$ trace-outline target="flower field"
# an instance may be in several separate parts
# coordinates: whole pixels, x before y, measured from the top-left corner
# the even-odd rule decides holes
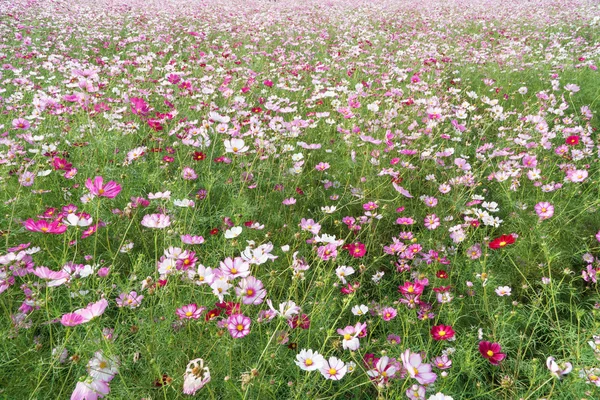
[[[13,0],[0,2],[0,399],[412,399],[600,399],[600,81],[600,3],[594,0],[372,0],[146,0]]]

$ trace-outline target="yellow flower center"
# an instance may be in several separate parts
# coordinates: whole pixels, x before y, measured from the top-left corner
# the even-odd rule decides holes
[[[442,330],[438,332],[439,337],[440,336],[444,336],[446,335],[446,331],[444,330]]]
[[[312,359],[308,358],[310,359],[306,359],[305,361],[305,365],[307,366],[309,366],[313,365],[313,363]]]
[[[236,327],[237,331],[241,331],[240,332],[244,330],[244,326],[242,324],[238,324]]]
[[[353,337],[349,334],[345,334],[344,336],[344,340],[349,340]]]
[[[506,241],[501,241],[499,244],[500,247],[504,247],[507,243]]]
[[[102,369],[106,368],[108,365],[105,361],[101,361],[99,364],[99,368]]]
[[[490,350],[489,350],[485,353],[490,357],[492,357],[494,354],[494,352]]]
[[[336,369],[332,368],[330,368],[328,372],[329,372],[330,375],[336,375],[337,371]]]
[[[232,274],[237,274],[238,272],[239,271],[235,268],[232,268],[231,271]]]
[[[41,230],[42,232],[46,232],[50,229],[46,227],[42,227]]]
[[[184,314],[188,317],[189,317],[193,315],[194,314],[190,311],[188,311]]]
[[[247,296],[252,296],[254,293],[255,292],[251,289],[247,289],[246,294],[247,292]]]
[[[101,196],[105,191],[104,189],[99,189],[98,191]]]

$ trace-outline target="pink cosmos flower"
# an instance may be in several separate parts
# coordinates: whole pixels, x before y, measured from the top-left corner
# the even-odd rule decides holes
[[[233,338],[240,338],[244,337],[250,333],[251,318],[247,317],[242,314],[232,314],[227,320],[227,327],[230,333]]]
[[[34,221],[34,220],[30,218],[23,223],[26,229],[33,232],[39,232],[47,234],[62,234],[67,230],[67,226],[62,224],[57,220],[50,222],[43,220]]]
[[[181,239],[184,244],[192,245],[196,245],[204,243],[204,238],[201,236],[194,236],[187,234],[185,235],[181,235],[180,237]]]
[[[35,173],[28,171],[24,171],[19,177],[19,183],[23,186],[28,187],[33,185],[35,177]]]
[[[119,297],[116,299],[117,307],[123,307],[136,308],[140,305],[142,300],[144,296],[143,295],[139,295],[134,290],[129,293],[121,293]]]
[[[319,171],[324,171],[330,168],[330,164],[323,162],[321,162],[315,166],[315,169]]]
[[[235,288],[236,294],[237,296],[242,298],[242,304],[248,304],[257,305],[262,303],[266,295],[266,291],[261,281],[252,276],[248,276],[239,282],[239,287]]]
[[[588,172],[585,170],[570,170],[567,174],[567,179],[571,181],[571,182],[578,183],[583,182],[588,176]]]
[[[91,377],[89,377],[84,381],[78,382],[74,391],[71,396],[71,400],[97,400],[98,398],[102,398],[110,392],[110,388],[108,384],[104,381],[100,380],[95,380]]]
[[[387,308],[383,308],[380,312],[380,314],[384,321],[389,321],[394,318],[396,317],[397,313],[396,309],[392,307],[385,307]]]
[[[434,230],[440,226],[440,219],[434,214],[430,214],[432,215],[427,215],[424,220],[424,224],[427,229],[430,230]]]
[[[539,202],[534,207],[535,211],[540,219],[541,220],[543,220],[551,218],[554,214],[554,206],[548,202]]]
[[[372,379],[382,384],[386,383],[390,378],[394,377],[398,369],[397,364],[394,359],[390,359],[387,355],[378,360],[373,369],[367,371],[368,376]]]
[[[240,257],[237,257],[233,259],[230,256],[223,261],[220,262],[220,269],[227,278],[234,279],[238,277],[242,277],[244,278],[250,276],[250,267],[249,263],[244,260]]]
[[[76,313],[66,313],[68,314],[64,314],[61,318],[61,324],[64,326],[76,326],[81,324],[85,322],[83,316]]]
[[[191,304],[185,305],[177,309],[176,313],[180,320],[185,319],[199,319],[206,307],[199,307],[194,303]]]
[[[362,331],[367,327],[366,323],[362,323],[358,322],[355,326],[347,326],[343,329],[337,329],[337,333],[343,336],[342,344],[344,349],[349,350],[356,351],[360,346],[359,340],[358,338]]]
[[[17,129],[26,130],[30,128],[30,122],[27,120],[23,118],[17,118],[12,121],[12,125],[14,129]]]
[[[51,281],[46,284],[50,287],[59,286],[66,282],[70,277],[68,273],[63,270],[58,271],[54,271],[44,266],[43,266],[34,269],[32,273],[40,278]]]
[[[83,323],[89,322],[92,319],[102,315],[105,311],[108,305],[108,301],[106,299],[102,299],[97,302],[91,303],[85,308],[74,311],[75,314],[80,314],[83,318]]]
[[[194,180],[198,177],[196,173],[193,168],[188,167],[184,167],[182,171],[182,179],[187,180]]]
[[[92,182],[92,178],[88,178],[85,184],[86,187],[93,195],[102,197],[113,198],[119,194],[122,189],[120,185],[113,181],[109,181],[105,186],[103,182],[103,177],[97,175]]]
[[[302,218],[300,225],[300,228],[305,231],[307,231],[313,234],[314,235],[318,235],[321,228],[321,225],[317,223],[312,219],[306,219]]]
[[[141,226],[142,225],[149,228],[159,229],[163,229],[171,225],[170,217],[168,215],[160,214],[149,214],[144,216],[141,222]]]
[[[432,372],[432,368],[430,364],[424,364],[422,361],[422,356],[418,353],[412,353],[408,348],[401,356],[404,368],[405,368],[409,375],[411,377],[417,380],[421,385],[425,385],[433,383],[437,379],[437,375]]]

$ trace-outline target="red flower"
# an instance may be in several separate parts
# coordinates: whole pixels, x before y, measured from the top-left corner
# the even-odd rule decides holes
[[[565,143],[572,146],[576,145],[579,143],[580,137],[576,135],[572,135],[572,136],[567,137]]]
[[[451,339],[455,336],[455,332],[451,326],[442,325],[433,326],[430,332],[434,340],[438,341]]]
[[[444,270],[438,270],[436,274],[437,277],[443,279],[447,279],[448,277],[448,273]]]
[[[359,242],[355,243],[352,243],[348,245],[348,250],[351,256],[356,258],[360,258],[364,256],[366,253],[366,248],[364,244]]]
[[[299,327],[305,330],[310,328],[310,320],[307,314],[302,314],[301,316],[295,315],[291,318],[287,320],[288,324],[290,328],[294,329]]]
[[[206,157],[206,155],[202,152],[195,151],[193,155],[193,159],[196,161],[200,161],[205,159]]]
[[[214,309],[209,311],[205,316],[205,320],[207,321],[211,321],[218,317],[221,313],[221,309],[217,308]]]
[[[219,229],[217,228],[215,228],[210,231],[210,235],[215,235],[219,233]]]
[[[479,350],[482,356],[490,361],[491,364],[497,365],[506,357],[506,353],[501,353],[501,346],[497,343],[493,343],[486,341],[481,341],[479,344]]]
[[[489,248],[494,250],[502,248],[506,246],[507,245],[515,243],[515,238],[511,235],[503,235],[493,240],[489,243]]]

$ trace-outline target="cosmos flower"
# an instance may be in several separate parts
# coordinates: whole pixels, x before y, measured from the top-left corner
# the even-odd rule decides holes
[[[350,255],[355,258],[362,258],[366,253],[366,247],[363,243],[357,242],[356,243],[352,243],[347,246]]]
[[[136,308],[140,305],[142,300],[144,296],[143,295],[139,295],[134,290],[129,293],[121,293],[116,301],[118,307],[123,307]]]
[[[515,243],[515,239],[513,235],[503,235],[493,240],[488,244],[489,248],[495,250],[500,249],[508,245]]]
[[[39,232],[47,234],[62,234],[67,230],[67,226],[62,224],[58,220],[49,222],[45,220],[41,220],[35,221],[30,218],[23,223],[26,229],[33,232]]]
[[[554,214],[554,206],[548,202],[540,202],[535,205],[534,209],[541,221],[542,220],[543,220],[551,218]]]
[[[319,369],[321,373],[325,379],[336,380],[340,380],[346,375],[347,371],[347,367],[344,362],[335,357],[330,357],[328,360],[323,362],[323,366]]]
[[[546,364],[552,375],[560,379],[564,376],[571,372],[573,368],[571,362],[566,362],[561,366],[557,363],[554,357],[551,356],[547,358]]]
[[[96,176],[94,179],[88,178],[85,184],[86,188],[95,196],[110,198],[116,197],[122,190],[120,185],[113,181],[109,181],[108,183],[104,184],[104,179],[100,176]]]
[[[193,395],[208,383],[210,382],[211,378],[210,371],[208,367],[204,365],[204,359],[198,358],[190,361],[187,366],[184,374],[183,393],[189,395]]]
[[[170,217],[168,215],[160,214],[146,214],[141,221],[141,225],[148,228],[159,229],[163,229],[171,225]]]
[[[249,150],[249,147],[245,145],[244,141],[241,139],[233,138],[235,139],[228,139],[224,140],[225,151],[228,153],[241,154],[242,154]]]
[[[497,288],[496,287],[495,291],[498,296],[510,296],[511,294],[511,288],[508,286],[501,286]]]
[[[412,353],[408,348],[401,356],[402,361],[404,367],[408,373],[409,377],[416,379],[421,385],[425,385],[433,383],[437,379],[437,375],[432,372],[432,368],[430,364],[424,364],[422,361],[422,356],[418,353]]]
[[[118,372],[119,361],[117,357],[107,357],[101,349],[95,353],[93,358],[91,358],[87,365],[88,374],[94,379],[106,382],[110,382]]]
[[[247,317],[242,314],[232,314],[227,321],[227,327],[232,337],[236,339],[238,338],[242,338],[249,334],[250,332],[251,318]]]
[[[199,319],[202,314],[206,308],[204,307],[199,307],[194,303],[190,303],[192,304],[185,305],[177,309],[176,313],[180,320],[187,319]]]
[[[108,306],[108,302],[106,299],[102,299],[97,302],[91,303],[85,308],[74,311],[74,313],[81,315],[84,323],[102,315],[105,311]]]
[[[451,326],[443,325],[436,325],[431,328],[430,332],[433,339],[437,341],[446,340],[450,340],[455,337],[455,332]]]
[[[96,400],[99,398],[104,398],[104,396],[109,394],[110,388],[107,382],[100,380],[96,380],[92,377],[88,377],[83,381],[78,382],[71,396],[71,400]]]
[[[481,341],[479,344],[479,351],[484,358],[488,359],[492,364],[497,365],[506,357],[506,354],[501,352],[501,346],[497,343],[493,343],[486,341]]]
[[[313,350],[309,349],[302,349],[296,357],[295,363],[304,371],[313,371],[321,369],[325,363],[324,357],[317,352],[313,352]]]

